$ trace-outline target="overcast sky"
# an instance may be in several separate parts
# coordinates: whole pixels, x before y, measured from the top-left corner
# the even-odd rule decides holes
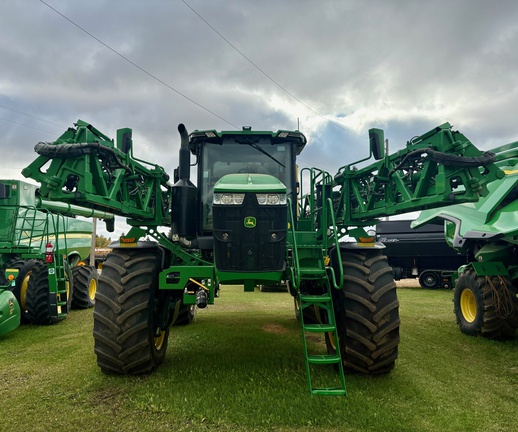
[[[407,140],[447,121],[482,149],[518,140],[518,1],[452,0],[335,0],[244,0],[240,1],[176,0],[84,0],[0,0],[0,162],[1,178],[24,179],[19,172],[35,158],[34,145],[40,141],[53,141],[78,119],[86,120],[112,138],[117,128],[133,127],[134,154],[163,166],[170,174],[176,166],[179,146],[178,123],[184,123],[189,131],[200,129],[232,130],[246,125],[258,130],[296,129],[298,124],[310,141],[298,162],[302,167],[312,165],[336,173],[339,167],[367,155],[367,130],[373,127],[383,128],[393,151],[403,147]]]

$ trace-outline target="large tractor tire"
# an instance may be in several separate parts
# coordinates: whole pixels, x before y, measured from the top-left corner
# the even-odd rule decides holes
[[[36,261],[29,280],[26,297],[26,307],[28,319],[31,324],[38,325],[49,325],[59,322],[64,318],[59,318],[51,315],[50,310],[50,290],[47,265],[44,262]],[[72,289],[70,281],[70,274],[68,274],[66,288],[66,312],[70,311]]]
[[[38,261],[36,260],[14,259],[8,263],[7,268],[18,269],[19,272],[15,282],[15,286],[13,292],[21,308],[21,323],[28,323],[29,321],[28,313],[26,303],[27,290],[31,274],[34,267]]]
[[[457,281],[454,291],[454,311],[458,325],[462,333],[472,336],[480,335],[490,339],[505,340],[514,338],[518,324],[518,306],[517,289],[507,278],[495,276],[491,277],[477,276],[474,269],[470,268],[463,273]]]
[[[73,287],[74,285],[72,300],[72,308],[77,309],[87,309],[93,307],[95,303],[95,295],[97,290],[98,280],[98,272],[94,267],[81,265],[72,268]]]
[[[394,368],[398,353],[400,320],[399,315],[399,304],[392,269],[388,264],[387,257],[379,250],[360,251],[352,250],[341,250],[344,279],[343,290],[332,290],[339,343],[344,367],[349,372],[372,374],[386,374]],[[330,352],[335,350],[336,342],[332,336],[326,335],[327,346]]]
[[[104,264],[102,273],[99,278],[94,309],[94,347],[98,365],[104,374],[141,374],[150,372],[157,368],[164,360],[168,342],[169,328],[162,329],[153,324],[157,315],[155,300],[157,289],[159,265],[157,249],[140,249],[128,250],[114,249],[108,256]]]

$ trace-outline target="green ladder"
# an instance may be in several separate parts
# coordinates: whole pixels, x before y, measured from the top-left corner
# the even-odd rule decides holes
[[[309,354],[307,339],[308,334],[322,334],[329,333],[328,337],[332,337],[334,341],[338,341],[337,331],[331,294],[328,289],[328,294],[318,295],[299,295],[300,303],[300,319],[302,327],[304,353],[308,387],[311,395],[346,395],[346,389],[342,361],[339,345],[337,342],[335,354]],[[336,365],[338,369],[338,385],[330,387],[313,387],[311,372],[311,365],[319,366],[332,365]],[[306,324],[304,321],[304,315],[303,310],[308,307],[318,307],[320,311],[325,311],[327,314],[327,323]]]
[[[70,304],[67,293],[71,296],[72,292],[71,288],[72,280],[68,281],[65,275],[65,271],[64,265],[48,264],[48,272],[49,288],[55,285],[55,290],[50,289],[49,296],[49,313],[52,318],[59,320],[65,319],[70,311],[68,309]],[[67,283],[71,284],[70,287],[67,291]]]
[[[298,295],[300,307],[300,317],[308,387],[311,395],[346,395],[346,388],[341,355],[340,351],[330,283],[322,249],[319,245],[314,232],[297,232],[297,255],[298,271],[301,281],[320,281],[326,292],[320,295],[310,295],[300,292],[299,286]],[[313,387],[311,372],[311,366],[336,366],[339,374],[337,385],[329,387]],[[326,335],[336,341],[336,352],[332,354],[309,354],[307,336],[311,334]],[[314,307],[320,323],[304,323],[304,309]]]

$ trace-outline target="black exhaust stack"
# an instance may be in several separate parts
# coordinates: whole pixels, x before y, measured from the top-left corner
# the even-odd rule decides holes
[[[179,179],[189,181],[190,179],[190,161],[189,140],[187,130],[183,124],[179,124],[178,129],[181,139],[181,144],[179,154]]]
[[[191,239],[196,237],[198,208],[197,201],[197,188],[190,180],[190,162],[189,139],[187,131],[183,124],[179,124],[178,129],[181,139],[181,143],[179,153],[179,157],[178,180],[172,188],[172,220],[171,229],[173,237],[176,235],[182,239]]]

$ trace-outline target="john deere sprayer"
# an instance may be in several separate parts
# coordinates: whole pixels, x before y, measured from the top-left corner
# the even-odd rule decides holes
[[[471,263],[459,267],[454,290],[454,311],[460,330],[465,334],[475,336],[480,335],[492,339],[511,339],[515,337],[518,325],[518,141],[491,149],[495,156],[495,162],[506,174],[488,185],[490,193],[483,197],[478,202],[461,204],[444,208],[424,211],[412,226],[418,226],[437,220],[444,220],[446,242],[453,248],[471,257]]]
[[[316,168],[297,170],[297,157],[306,145],[306,137],[298,131],[256,131],[246,127],[238,131],[195,131],[189,135],[182,124],[178,128],[180,133],[179,166],[171,180],[163,167],[133,157],[132,129],[118,129],[115,141],[81,119],[54,142],[36,144],[37,159],[22,172],[39,183],[43,199],[77,205],[125,217],[132,229],[115,244],[104,264],[96,296],[93,330],[97,363],[105,374],[142,374],[154,370],[163,362],[172,326],[190,322],[195,307],[202,308],[213,303],[226,284],[242,284],[246,292],[259,285],[286,285],[295,302],[302,329],[303,355],[311,394],[345,394],[344,370],[372,374],[383,374],[393,369],[398,353],[400,319],[395,284],[382,247],[363,228],[375,224],[378,217],[474,200],[486,192],[485,184],[503,176],[490,154],[482,153],[464,136],[446,123],[408,142],[406,148],[390,156],[383,153],[383,130],[372,129],[369,136],[374,163],[362,168],[344,164],[334,175]],[[324,366],[338,369],[336,383],[320,383],[318,373]],[[327,351],[318,353],[316,344],[307,342],[308,335],[325,337]],[[191,159],[197,171],[194,183],[191,179]],[[339,241],[348,235],[352,242]]]
[[[102,213],[65,204],[43,200],[36,186],[19,180],[0,180],[0,336],[17,328],[21,321],[43,326],[65,319],[71,307],[86,308],[93,306],[97,281],[97,271],[91,267],[77,265],[89,255],[92,244],[93,223],[77,219],[73,215],[114,217]]]

